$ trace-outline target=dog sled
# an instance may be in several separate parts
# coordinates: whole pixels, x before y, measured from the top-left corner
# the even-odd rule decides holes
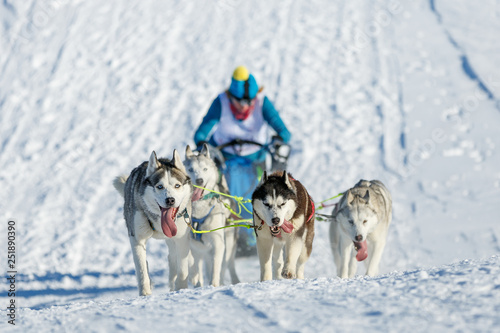
[[[259,183],[264,171],[271,172],[279,170],[286,170],[288,158],[291,150],[291,146],[275,138],[268,143],[264,144],[248,140],[236,139],[225,144],[220,145],[216,147],[210,146],[210,154],[214,159],[219,168],[226,178],[230,194],[245,199],[251,199],[252,193]],[[247,256],[256,254],[256,239],[253,229],[238,228],[239,230],[237,250],[237,256]],[[224,148],[233,147],[233,151],[238,152],[243,145],[253,145],[259,147],[259,152],[264,153],[267,157],[262,161],[255,161],[245,156],[237,155],[232,155],[231,158],[225,159],[222,152]],[[253,206],[249,202],[244,204],[248,211],[242,209],[238,219],[252,219],[251,211]]]

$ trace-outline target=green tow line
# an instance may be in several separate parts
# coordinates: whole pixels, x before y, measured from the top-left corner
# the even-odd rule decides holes
[[[316,210],[320,210],[325,208],[329,206],[330,205],[323,205],[323,203],[339,197],[343,195],[345,193],[340,193],[330,198],[324,200],[318,203],[317,206]]]
[[[249,229],[256,229],[260,230],[263,226],[256,226],[246,223],[254,221],[251,219],[241,219],[242,208],[251,215],[253,213],[243,204],[251,203],[251,199],[245,199],[242,197],[233,196],[228,194],[211,190],[197,185],[193,185],[194,187],[202,189],[206,191],[211,192],[203,197],[203,199],[207,199],[216,197],[220,196],[224,196],[235,200],[238,205],[238,213],[233,210],[228,204],[223,202],[223,205],[234,215],[240,218],[239,220],[228,219],[229,222],[236,223],[210,230],[195,230],[189,222],[186,222],[190,228],[193,233],[207,233],[227,228],[236,227],[243,227]],[[323,203],[339,197],[343,195],[343,193],[340,193],[332,197],[324,200],[318,203],[319,204],[316,210],[324,209],[326,207]],[[326,219],[320,218],[316,218],[320,221],[324,221]],[[319,214],[320,215],[326,216],[327,215]]]
[[[238,206],[238,213],[233,210],[227,203],[222,202],[225,207],[234,215],[240,218],[239,220],[228,219],[228,221],[238,224],[230,224],[230,225],[210,230],[195,230],[190,223],[188,223],[193,233],[207,233],[227,228],[236,227],[243,227],[249,229],[261,228],[257,227],[247,223],[254,221],[251,219],[241,219],[242,208],[250,214],[253,213],[243,204],[252,202],[248,199],[246,200],[242,197],[232,196],[228,194],[216,191],[211,190],[197,185],[193,185],[194,187],[202,189],[206,191],[211,192],[203,197],[203,199],[206,199],[220,196],[224,196],[233,199],[237,202]]]

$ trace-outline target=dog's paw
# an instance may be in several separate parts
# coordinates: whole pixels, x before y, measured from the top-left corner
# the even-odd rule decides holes
[[[285,279],[294,279],[296,278],[296,274],[294,274],[291,272],[285,269],[282,272],[282,277]]]

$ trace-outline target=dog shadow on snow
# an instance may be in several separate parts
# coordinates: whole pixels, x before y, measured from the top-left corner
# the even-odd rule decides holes
[[[42,275],[32,275],[18,274],[16,277],[19,283],[19,288],[16,293],[16,297],[30,299],[38,305],[28,307],[31,309],[37,310],[55,305],[66,304],[71,301],[78,300],[90,299],[108,294],[123,292],[131,292],[130,296],[136,296],[137,287],[135,283],[136,282],[135,271],[131,271],[119,273],[86,272],[79,275],[55,272]],[[107,282],[113,279],[120,279],[122,280],[129,275],[131,283],[129,286],[98,286],[98,281],[105,278]],[[166,270],[160,270],[155,272],[151,272],[151,277],[153,281],[162,279],[169,274]],[[159,289],[168,288],[168,283],[155,283],[155,289]],[[23,285],[28,286],[32,284],[43,287],[36,289],[24,289]],[[51,301],[47,302],[45,297],[49,297],[54,296]],[[84,284],[91,284],[87,286],[81,286]],[[67,288],[63,287],[66,285],[70,286]],[[39,297],[40,302],[36,301]]]

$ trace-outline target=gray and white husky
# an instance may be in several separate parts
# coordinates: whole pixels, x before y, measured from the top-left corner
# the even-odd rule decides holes
[[[185,169],[179,154],[174,150],[172,160],[162,158],[158,159],[153,151],[148,161],[144,162],[133,170],[129,176],[119,176],[114,181],[114,186],[124,197],[124,216],[128,230],[138,282],[139,295],[151,295],[151,285],[146,258],[146,242],[151,238],[166,240],[169,250],[169,280],[170,288],[176,290],[188,287],[189,257],[189,236],[187,223],[191,214],[191,202],[192,190],[191,181]]]
[[[215,162],[211,159],[208,147],[205,143],[201,151],[195,155],[188,144],[186,149],[184,165],[188,173],[195,184],[208,190],[195,187],[192,199],[192,219],[193,227],[197,230],[211,230],[225,226],[230,215],[230,211],[223,204],[230,204],[230,199],[207,190],[228,194],[228,187],[224,176],[220,174]],[[221,230],[200,234],[193,233],[190,241],[191,251],[194,261],[193,269],[190,274],[193,286],[203,286],[203,263],[205,263],[209,277],[211,286],[220,286],[224,281],[225,269],[228,265],[232,283],[239,283],[235,268],[236,236],[236,228],[227,228]]]
[[[282,278],[298,278],[303,279],[305,264],[311,254],[314,235],[314,222],[315,214],[314,203],[304,186],[285,171],[278,171],[268,176],[264,171],[261,182],[257,187],[252,195],[253,215],[254,226],[261,227],[256,229],[257,239],[257,247],[261,271],[261,281]],[[283,268],[283,251],[285,259]]]
[[[330,240],[338,275],[342,278],[352,278],[356,274],[358,261],[362,261],[366,259],[365,264],[367,268],[366,275],[373,276],[378,275],[381,256],[385,246],[389,226],[392,219],[392,200],[391,195],[382,182],[375,180],[370,181],[360,180],[354,187],[345,192],[332,214],[333,218],[330,228]]]

